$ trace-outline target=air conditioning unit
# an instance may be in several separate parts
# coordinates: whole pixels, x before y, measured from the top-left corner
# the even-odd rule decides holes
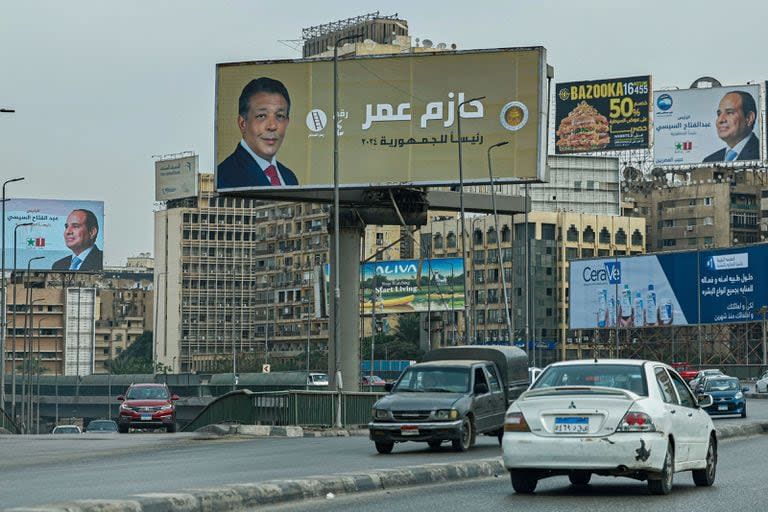
[[[694,230],[694,226],[690,225],[688,226],[686,226],[686,231],[692,231]]]

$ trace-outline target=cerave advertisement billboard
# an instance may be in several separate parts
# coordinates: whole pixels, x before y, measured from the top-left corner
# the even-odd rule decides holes
[[[745,162],[762,160],[761,149],[760,101],[759,85],[744,85],[654,92],[654,165],[696,165],[704,163]]]
[[[768,271],[762,263],[768,256],[768,245],[760,244],[747,247],[702,251],[696,251],[604,259],[577,260],[570,263],[570,327],[583,329],[645,327],[698,324],[700,315],[702,324],[731,323],[755,319],[759,307],[768,304]]]
[[[196,155],[178,158],[155,161],[155,201],[165,201],[190,197],[195,197],[197,194],[197,177],[199,157]]]
[[[557,154],[564,154],[612,150],[648,148],[650,144],[651,123],[650,106],[652,91],[650,75],[589,81],[557,83],[555,100],[556,110],[555,146]]]
[[[104,225],[104,203],[100,201],[77,200],[11,199],[6,203],[6,218],[5,243],[7,268],[12,268],[14,258],[14,231],[16,231],[16,269],[26,269],[29,262],[31,269],[42,270],[71,271],[99,271],[103,269]],[[17,227],[15,226],[29,223],[33,225]]]
[[[461,140],[464,183],[489,183],[487,148],[501,141],[510,142],[493,153],[495,180],[500,183],[545,178],[546,124],[546,52],[542,47],[477,51],[390,55],[339,59],[338,66],[338,158],[339,181],[341,188],[364,188],[370,186],[429,185],[452,185],[458,183],[458,145]],[[216,70],[216,102],[215,151],[217,191],[270,189],[275,178],[280,186],[302,189],[332,189],[334,184],[332,119],[334,82],[332,59],[218,64]],[[239,98],[251,81],[264,77],[271,80],[259,80],[250,87],[281,92],[262,92],[259,97],[249,95],[251,108],[256,108],[270,126],[260,125],[255,117],[247,123],[238,114]],[[274,157],[279,177],[267,177],[266,168]],[[283,103],[286,91],[291,103],[288,117],[287,103]]]
[[[362,278],[361,287],[364,313],[389,314],[395,313],[441,311],[464,310],[464,264],[462,258],[433,258],[420,260],[400,260],[369,262],[361,265]]]

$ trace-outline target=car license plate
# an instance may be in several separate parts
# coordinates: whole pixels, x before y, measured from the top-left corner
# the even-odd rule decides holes
[[[419,431],[417,426],[413,425],[403,425],[405,426],[401,426],[401,435],[406,436],[414,436],[419,434]]]
[[[142,420],[140,421],[151,421],[152,419],[152,415],[150,414],[142,414],[140,419]]]
[[[554,432],[557,433],[589,433],[589,419],[586,417],[555,417]]]
[[[728,410],[728,406],[726,405],[719,405],[718,408],[719,411],[726,411]]]

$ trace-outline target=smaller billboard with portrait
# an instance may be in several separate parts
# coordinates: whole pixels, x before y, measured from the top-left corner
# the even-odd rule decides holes
[[[650,144],[650,107],[652,89],[650,75],[599,80],[559,83],[556,87],[555,103],[556,107],[556,137],[555,148],[557,154],[566,154],[614,150],[648,148]]]
[[[199,157],[196,155],[178,158],[155,161],[155,201],[165,201],[197,196],[197,183],[198,163]]]
[[[760,99],[759,85],[743,85],[654,92],[654,164],[658,166],[753,162],[762,160],[761,149]]]
[[[104,203],[100,201],[77,200],[23,199],[12,199],[7,201],[5,212],[5,248],[6,270],[13,269],[14,255],[17,269],[25,271],[28,265],[32,269],[62,271],[97,272],[103,270],[104,224]]]

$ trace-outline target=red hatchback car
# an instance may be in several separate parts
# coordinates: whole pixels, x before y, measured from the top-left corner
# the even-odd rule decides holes
[[[166,384],[144,383],[130,385],[125,394],[118,396],[117,400],[122,402],[119,409],[118,426],[120,433],[127,433],[130,428],[145,429],[165,428],[168,433],[176,432],[176,410],[174,402],[179,399],[178,395],[172,394]]]

